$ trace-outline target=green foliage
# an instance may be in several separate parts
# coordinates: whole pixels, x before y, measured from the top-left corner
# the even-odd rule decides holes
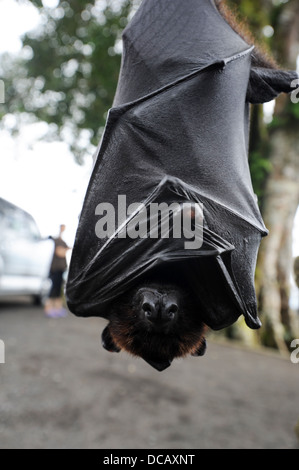
[[[294,103],[290,100],[288,103],[287,108],[287,112],[289,112],[290,116],[292,121],[296,121],[296,126],[298,126],[299,116],[299,103]]]
[[[270,53],[279,64],[283,63],[284,55],[284,42],[281,36],[281,25],[287,1],[280,0],[227,0],[228,4],[237,12],[238,17],[241,21],[245,20],[255,39],[255,43]],[[292,103],[290,99],[286,99],[283,106],[279,106],[279,112],[275,112],[271,123],[267,124],[263,123],[263,117],[260,111],[253,111],[252,116],[251,128],[252,128],[251,136],[250,166],[254,189],[262,207],[264,189],[268,175],[271,173],[271,164],[269,160],[270,147],[270,134],[279,128],[293,128],[298,126],[299,114],[299,105]],[[254,110],[259,109],[255,105]]]
[[[269,24],[269,15],[273,8],[272,4],[270,9],[268,2],[261,2],[261,0],[228,0],[229,5],[237,14],[240,19],[246,20],[246,23],[256,39],[265,43],[266,41],[265,37],[262,32],[263,27]]]
[[[250,169],[252,177],[254,190],[260,202],[261,205],[262,203],[264,188],[265,181],[272,168],[272,165],[269,159],[265,157],[265,153],[261,153],[260,151],[250,152],[249,164],[250,162]]]
[[[107,2],[92,0],[88,2],[81,0],[61,1],[56,8],[43,8],[41,0],[30,0],[41,12],[41,27],[23,37],[23,50],[20,58],[13,61],[8,57],[3,58],[1,72],[6,84],[6,104],[2,108],[2,117],[7,113],[13,113],[19,117],[23,113],[27,113],[27,119],[41,120],[51,124],[50,129],[55,137],[60,137],[68,141],[79,161],[81,153],[86,152],[86,142],[91,142],[94,147],[98,144],[105,124],[108,110],[111,106],[117,83],[121,58],[120,40],[122,31],[126,25],[128,16],[134,3],[128,0]]]
[[[288,98],[284,107],[279,114],[274,115],[273,120],[270,124],[269,127],[270,132],[276,129],[285,129],[292,130],[290,129],[298,130],[299,112],[299,104],[294,103]]]

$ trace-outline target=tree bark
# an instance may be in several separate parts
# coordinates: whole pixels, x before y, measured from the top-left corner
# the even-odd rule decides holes
[[[270,232],[269,236],[263,241],[259,258],[258,271],[262,274],[259,287],[260,308],[265,328],[263,342],[270,346],[277,346],[282,351],[286,351],[285,340],[286,331],[291,335],[295,333],[289,305],[290,277],[293,263],[292,256],[292,229],[299,202],[299,140],[296,132],[285,129],[278,129],[271,137],[272,149],[270,158],[273,168],[267,182],[264,196],[263,215],[266,225]]]
[[[287,351],[287,342],[297,334],[295,318],[289,307],[290,278],[293,267],[292,244],[292,232],[294,220],[299,203],[299,137],[298,130],[299,124],[288,112],[290,96],[282,96],[277,100],[275,114],[275,118],[284,118],[284,124],[279,127],[275,127],[270,133],[271,146],[269,159],[273,168],[267,179],[263,201],[263,216],[270,233],[268,237],[263,241],[258,262],[258,294],[260,302],[260,310],[264,328],[262,334],[263,343],[270,346],[276,346],[282,351]],[[282,9],[275,26],[275,37],[274,44],[279,62],[282,66],[291,69],[296,69],[296,62],[299,52],[299,5],[297,0],[290,0]]]

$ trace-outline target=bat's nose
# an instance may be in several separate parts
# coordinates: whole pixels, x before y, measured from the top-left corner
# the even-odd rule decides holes
[[[144,292],[142,295],[142,299],[141,314],[144,319],[153,323],[157,322],[159,317],[159,299],[157,295],[152,292]]]
[[[141,316],[147,321],[153,324],[158,327],[162,327],[166,325],[170,325],[177,317],[179,308],[178,303],[174,297],[174,296],[162,295],[157,292],[149,291],[145,291],[142,293],[141,312]]]
[[[161,311],[161,318],[163,322],[170,322],[175,320],[178,314],[178,310],[179,310],[178,306],[178,302],[173,298],[166,295],[164,295],[162,300]]]

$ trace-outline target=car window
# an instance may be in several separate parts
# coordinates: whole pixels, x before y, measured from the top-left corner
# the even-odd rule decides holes
[[[36,223],[35,222],[31,216],[25,215],[25,226],[27,231],[27,235],[28,237],[36,240],[40,238],[40,233]]]
[[[40,239],[40,233],[36,224],[32,217],[26,213],[21,210],[15,209],[8,209],[2,219],[2,226],[5,233],[5,238],[14,239],[18,238],[22,239],[24,238],[34,240]]]
[[[12,209],[6,211],[5,217],[4,226],[6,237],[12,237],[14,238],[18,236],[22,236],[22,218],[20,212]]]
[[[2,209],[0,207],[0,227],[2,227],[4,223],[4,213]]]

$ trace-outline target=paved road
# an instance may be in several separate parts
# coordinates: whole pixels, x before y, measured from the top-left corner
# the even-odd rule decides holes
[[[81,448],[116,449],[208,449],[299,448],[299,443],[294,432],[294,427],[299,418],[299,366],[275,355],[251,352],[241,348],[221,345],[215,342],[208,342],[208,354],[203,358],[190,358],[176,362],[165,372],[159,373],[142,361],[123,354],[113,355],[100,348],[100,332],[106,323],[100,319],[78,319],[70,315],[64,319],[46,319],[39,308],[24,304],[2,304],[0,306],[0,337],[6,345],[6,364],[0,364],[0,448]]]

